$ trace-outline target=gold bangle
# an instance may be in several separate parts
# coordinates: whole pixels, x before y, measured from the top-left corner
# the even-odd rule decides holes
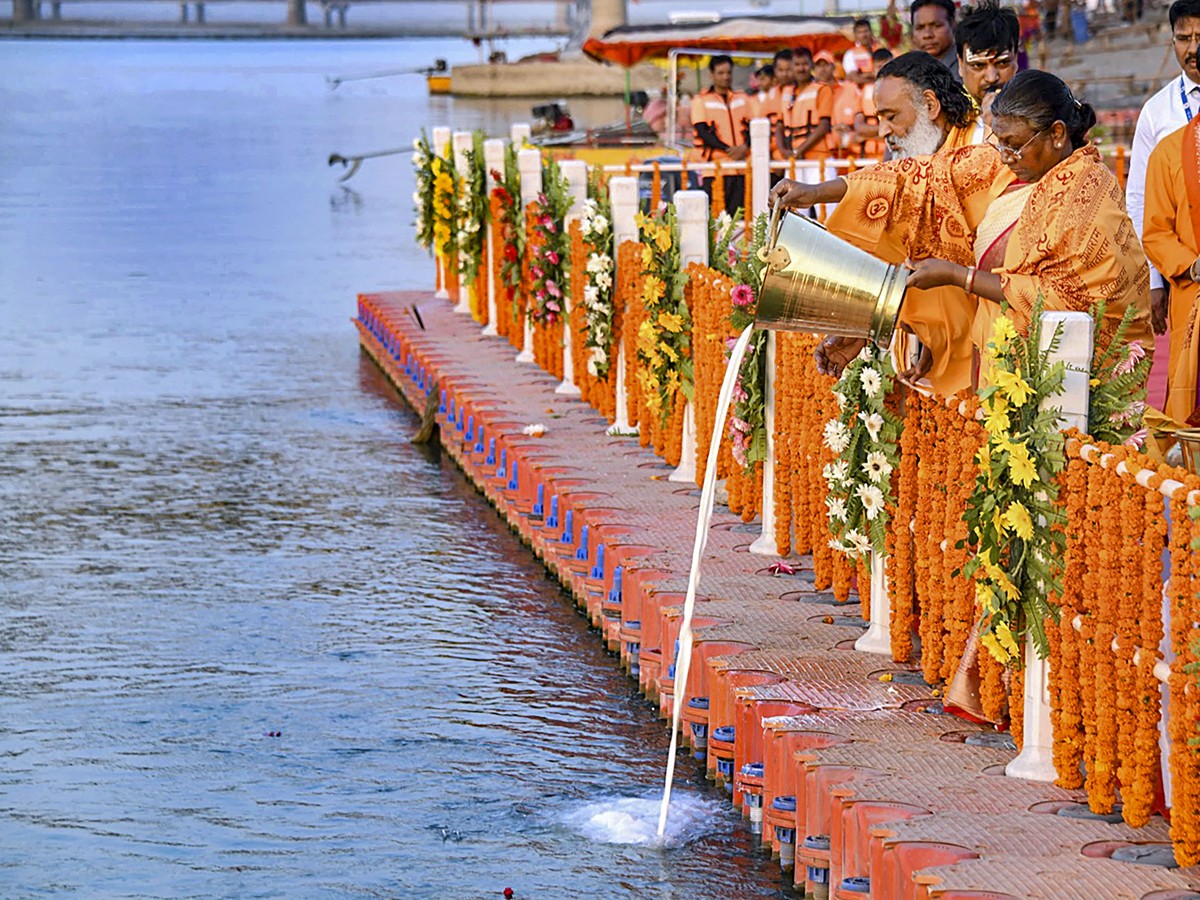
[[[964,280],[964,291],[969,294],[974,294],[973,288],[976,271],[976,267],[968,266]]]

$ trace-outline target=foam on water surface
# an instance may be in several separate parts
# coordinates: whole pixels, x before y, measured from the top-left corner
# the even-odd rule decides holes
[[[660,842],[658,831],[660,796],[656,793],[645,797],[615,797],[592,801],[565,814],[562,821],[571,830],[588,839],[599,843],[660,846],[670,848],[683,846],[702,837],[711,831],[713,823],[728,811],[719,802],[688,794],[677,794],[673,799],[669,826]]]

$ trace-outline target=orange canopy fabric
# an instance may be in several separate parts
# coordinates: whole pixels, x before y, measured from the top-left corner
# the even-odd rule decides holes
[[[709,50],[715,53],[771,52],[786,48],[806,47],[814,53],[824,49],[838,56],[854,44],[847,34],[853,20],[846,17],[773,16],[731,16],[717,22],[616,27],[599,38],[589,38],[582,46],[583,53],[598,61],[614,63],[627,69],[646,60],[667,57],[670,50],[677,48]]]

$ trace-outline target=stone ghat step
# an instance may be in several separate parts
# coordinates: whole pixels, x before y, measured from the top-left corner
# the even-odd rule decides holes
[[[1153,891],[1200,886],[1196,873],[1084,856],[1080,848],[1111,834],[1110,842],[1164,839],[1161,820],[1138,832],[1122,824],[1085,823],[1036,812],[1047,804],[1078,804],[1083,794],[1001,775],[1014,753],[986,729],[937,712],[941,702],[911,667],[851,649],[863,629],[857,597],[843,605],[813,587],[810,560],[791,559],[795,574],[770,574],[770,560],[747,552],[756,532],[720,505],[711,524],[696,609],[696,643],[685,698],[707,694],[712,715],[739,723],[729,751],[709,739],[709,755],[731,751],[736,764],[764,762],[761,788],[737,774],[730,796],[742,809],[760,790],[765,801],[797,792],[797,842],[812,833],[830,833],[830,850],[814,852],[834,877],[832,896],[863,896],[842,891],[841,876],[871,876],[872,896],[884,898],[1130,897],[1171,900]],[[695,487],[666,480],[671,469],[629,437],[606,437],[603,420],[581,402],[553,393],[558,381],[537,368],[514,363],[516,352],[505,340],[481,338],[479,326],[425,292],[366,295],[379,320],[370,328],[356,319],[361,345],[418,411],[445,389],[448,407],[437,415],[443,447],[567,590],[665,715],[675,688],[668,665],[682,610],[698,505]],[[518,484],[485,457],[491,440],[518,471]],[[547,505],[558,496],[560,521],[550,528],[547,509],[534,510],[539,482]],[[764,844],[779,851],[778,814],[763,824]],[[451,405],[484,431],[482,442],[449,416]],[[577,559],[583,523],[589,525],[589,552]],[[623,566],[622,596],[612,599],[616,564]],[[637,666],[630,645],[645,640],[643,665]],[[541,438],[521,434],[534,423],[546,426]],[[606,547],[606,565],[598,572],[596,547]],[[562,541],[568,511],[574,523],[568,542]],[[709,764],[710,776],[725,780],[717,765]],[[416,304],[424,329],[409,311]],[[794,869],[803,882],[806,865]]]

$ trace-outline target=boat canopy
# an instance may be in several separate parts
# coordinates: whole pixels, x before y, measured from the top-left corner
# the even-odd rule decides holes
[[[744,15],[724,17],[715,22],[616,27],[598,38],[589,38],[582,46],[583,53],[598,61],[614,63],[627,69],[643,61],[666,58],[673,48],[684,47],[734,55],[738,52],[774,51],[786,48],[806,47],[814,53],[825,50],[838,55],[854,45],[849,34],[853,20],[847,17],[775,16]]]

